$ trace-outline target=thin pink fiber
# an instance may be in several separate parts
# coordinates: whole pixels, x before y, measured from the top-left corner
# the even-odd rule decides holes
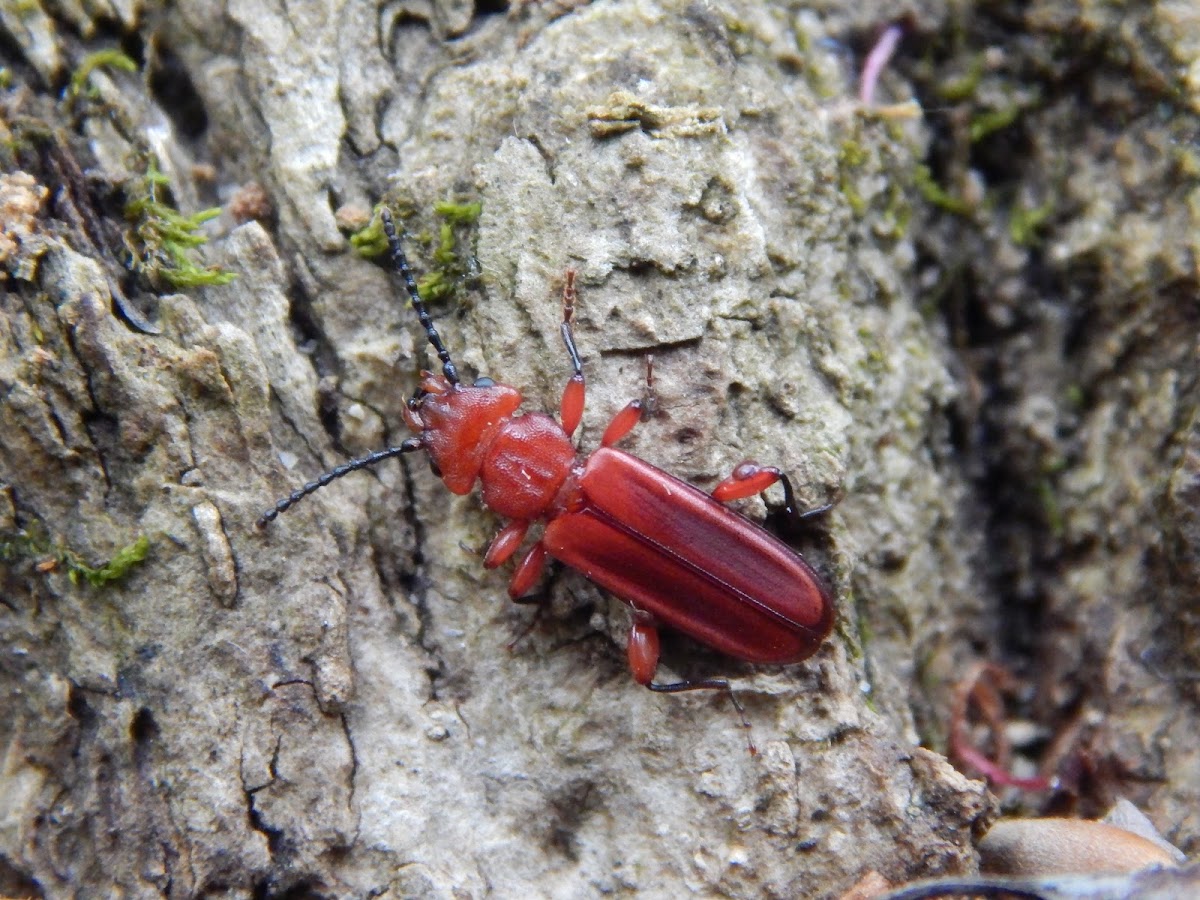
[[[871,106],[874,101],[874,94],[880,75],[889,62],[897,47],[904,30],[898,25],[894,24],[887,27],[869,52],[863,67],[860,82],[859,100],[865,106]]]

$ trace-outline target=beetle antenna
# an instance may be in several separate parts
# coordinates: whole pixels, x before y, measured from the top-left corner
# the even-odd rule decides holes
[[[256,527],[261,529],[303,498],[324,487],[336,479],[351,473],[371,466],[398,455],[422,449],[423,445],[419,437],[410,437],[399,445],[376,451],[338,466],[280,500],[257,520]]]
[[[394,224],[390,210],[384,207],[380,213],[395,267],[403,277],[415,311],[430,343],[434,348],[441,362],[444,376],[451,385],[459,385],[459,375],[449,353],[444,346],[420,295]]]

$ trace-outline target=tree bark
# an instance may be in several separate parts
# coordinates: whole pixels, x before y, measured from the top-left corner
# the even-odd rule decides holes
[[[1159,11],[1139,13],[1156,40],[1133,37],[1090,5],[1036,4],[1023,21],[1031,42],[1007,53],[1049,67],[1021,77],[1022,148],[1001,164],[984,136],[966,146],[954,116],[859,105],[849,47],[865,49],[888,13],[868,6],[658,2],[522,3],[489,15],[481,4],[229,0],[82,8],[45,0],[3,9],[5,163],[0,258],[6,272],[0,339],[0,539],[4,540],[0,893],[43,896],[587,897],[600,893],[750,897],[836,896],[872,870],[892,882],[975,871],[974,840],[996,814],[997,799],[943,758],[952,688],[974,660],[1006,660],[1040,692],[1018,711],[1070,746],[1062,755],[1092,778],[1069,796],[1082,807],[1131,794],[1185,851],[1197,846],[1197,531],[1196,186],[1193,152],[1169,141],[1196,126],[1196,91],[1152,79],[1188,50]],[[445,202],[482,204],[477,222],[458,231],[458,285],[432,305],[439,331],[461,369],[519,387],[529,408],[554,412],[570,366],[559,337],[563,272],[579,273],[575,329],[589,385],[581,447],[594,448],[610,416],[645,390],[646,355],[653,354],[653,410],[623,447],[707,489],[746,457],[787,470],[807,507],[840,501],[798,545],[836,593],[839,623],[816,656],[796,666],[756,668],[668,639],[663,668],[682,677],[728,676],[747,713],[755,755],[722,694],[653,695],[631,682],[623,658],[630,611],[569,570],[550,573],[545,616],[506,603],[504,573],[483,571],[481,551],[501,523],[475,497],[451,497],[417,454],[336,481],[260,531],[254,522],[279,497],[348,458],[404,439],[403,407],[432,358],[395,274],[350,250],[345,227],[383,199],[404,222],[416,268],[431,269]],[[174,293],[137,254],[127,205],[153,163],[183,214],[222,205],[195,257],[236,280]],[[928,95],[991,44],[1003,14],[932,5],[908,28],[910,79]],[[1071,29],[1091,30],[1125,62],[1095,52],[1068,74],[1047,48]],[[147,557],[96,587],[85,576],[145,535]],[[989,109],[1013,69],[988,58],[973,102]],[[72,84],[87,54],[121,46],[139,71],[107,66]],[[1098,107],[1134,123],[1124,136],[1079,125]],[[1008,226],[1051,197],[1034,244]],[[887,71],[880,93],[905,99],[909,84]],[[1058,92],[1075,77],[1095,92],[1081,102]],[[931,191],[926,158],[960,206]],[[969,192],[991,173],[1000,205]]]

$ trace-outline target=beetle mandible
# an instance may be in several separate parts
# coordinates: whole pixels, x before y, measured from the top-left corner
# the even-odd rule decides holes
[[[600,448],[583,457],[571,442],[584,410],[585,380],[571,325],[575,296],[574,271],[567,271],[561,332],[573,370],[561,397],[559,421],[539,412],[517,413],[523,398],[518,390],[483,377],[464,385],[421,299],[390,212],[384,207],[381,214],[394,265],[403,278],[415,312],[441,363],[441,375],[426,370],[403,415],[415,437],[336,467],[275,504],[257,521],[260,528],[304,497],[347,474],[401,454],[423,450],[451,493],[466,495],[480,481],[484,505],[508,521],[491,542],[483,560],[486,568],[497,568],[515,555],[535,522],[545,521],[543,533],[518,562],[508,587],[511,599],[522,599],[540,579],[549,556],[573,568],[633,608],[627,657],[634,680],[656,692],[730,688],[722,678],[656,684],[660,625],[674,629],[722,653],[750,663],[783,664],[799,662],[815,652],[832,628],[834,608],[830,592],[806,561],[775,536],[721,504],[759,493],[782,481],[788,510],[794,514],[793,492],[785,475],[775,468],[742,462],[710,495],[614,446],[640,421],[641,403],[633,400],[614,417],[603,434]]]

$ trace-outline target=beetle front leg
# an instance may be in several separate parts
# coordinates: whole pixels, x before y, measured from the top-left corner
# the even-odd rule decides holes
[[[526,626],[505,646],[510,652],[534,630],[547,606],[549,598],[546,593],[540,592],[531,596],[527,593],[540,579],[544,572],[546,561],[546,553],[540,541],[532,546],[515,570],[509,586],[509,596],[513,603],[536,606],[535,614]]]

